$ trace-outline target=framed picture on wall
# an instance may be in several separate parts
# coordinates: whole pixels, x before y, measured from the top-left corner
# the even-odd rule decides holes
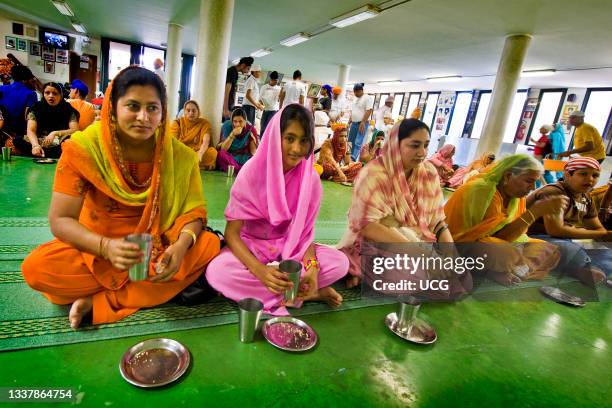
[[[321,85],[319,84],[313,84],[315,83],[309,85],[311,86],[308,88],[307,95],[308,98],[314,98],[318,97],[319,94],[321,89]]]
[[[5,36],[5,48],[11,50],[16,49],[16,38],[14,37]]]
[[[30,55],[37,56],[41,56],[41,44],[37,42],[31,41],[30,40],[29,46],[30,44],[29,51]]]
[[[68,50],[63,50],[57,49],[56,52],[56,59],[55,61],[59,63],[68,64]]]
[[[17,51],[20,51],[27,52],[27,40],[23,39],[17,39]]]
[[[47,73],[51,74],[55,74],[55,62],[51,61],[44,61],[44,72]]]
[[[42,59],[46,61],[50,61],[55,62],[55,49],[51,47],[46,46],[42,46]]]

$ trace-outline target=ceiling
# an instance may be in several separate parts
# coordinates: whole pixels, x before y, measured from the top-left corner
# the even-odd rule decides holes
[[[289,48],[279,45],[279,41],[296,33],[324,27],[330,19],[363,5],[365,0],[314,0],[302,1],[276,0],[235,0],[235,5],[230,52],[231,59],[249,54],[253,51],[265,47],[273,47],[274,53],[256,60],[265,68],[290,73],[299,68],[307,81],[336,82],[339,63],[351,65],[350,80],[374,84],[381,80],[403,80],[407,83],[391,88],[408,90],[490,88],[493,84],[505,36],[511,33],[531,33],[533,37],[523,69],[569,69],[599,67],[612,67],[612,2],[608,0],[433,0],[411,0],[385,11],[375,18],[341,29],[335,28],[318,35],[306,42]],[[183,52],[195,53],[200,0],[66,0],[91,35],[135,41],[157,46],[166,41],[168,22],[184,25]],[[49,0],[1,0],[0,9],[6,15],[65,30],[72,30],[67,18],[58,12]],[[612,86],[612,69],[560,72],[551,77],[523,79],[520,86]],[[474,76],[456,83],[428,84],[423,78],[444,75]],[[371,4],[384,6],[394,2],[382,3],[378,0],[371,0]],[[376,86],[369,86],[369,90],[386,89]]]

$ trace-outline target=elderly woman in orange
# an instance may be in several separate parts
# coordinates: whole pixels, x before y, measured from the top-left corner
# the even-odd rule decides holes
[[[217,150],[211,146],[210,123],[205,119],[200,116],[200,111],[199,106],[195,100],[187,100],[183,106],[184,116],[173,121],[170,130],[170,134],[197,153],[199,166],[205,170],[214,170],[217,156]]]
[[[348,134],[346,126],[338,124],[334,127],[334,134],[332,138],[325,141],[320,150],[318,164],[323,167],[323,172],[320,177],[327,180],[331,179],[335,182],[353,182],[363,165],[361,162],[354,162],[351,160],[348,139]]]
[[[529,238],[526,233],[531,224],[537,219],[546,214],[557,213],[569,203],[566,197],[557,196],[537,201],[531,207],[527,208],[525,196],[534,189],[535,183],[543,173],[543,166],[530,155],[516,154],[505,158],[485,172],[473,178],[454,192],[444,207],[449,227],[455,242],[508,243],[523,243],[522,248],[512,245],[495,245],[486,247],[490,252],[494,252],[495,256],[488,254],[485,266],[489,277],[507,286],[527,279],[541,279],[557,265],[560,259],[559,249],[553,244]]]
[[[145,68],[131,66],[121,71],[107,89],[100,122],[96,122],[64,143],[64,150],[57,167],[49,213],[50,228],[56,239],[37,248],[24,260],[22,271],[26,282],[56,304],[72,304],[69,314],[70,326],[76,328],[91,314],[93,324],[110,323],[125,317],[144,307],[151,307],[167,302],[196,280],[209,262],[220,250],[219,239],[213,234],[203,231],[207,218],[199,170],[194,152],[166,132],[166,90],[160,78]],[[143,254],[137,244],[126,241],[125,237],[133,233],[151,233],[153,250],[146,280],[131,281],[127,269],[141,261]]]

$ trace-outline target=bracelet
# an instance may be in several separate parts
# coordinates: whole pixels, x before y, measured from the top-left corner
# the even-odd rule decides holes
[[[304,264],[305,270],[307,271],[313,267],[320,269],[318,261],[316,259],[312,258],[313,259],[308,259]]]
[[[531,224],[530,222],[527,222],[522,216],[518,218],[520,220],[525,223],[528,228]]]
[[[197,239],[197,235],[191,230],[186,228],[182,230],[181,229],[180,233],[187,233],[192,239],[192,244],[189,248],[193,247],[196,243]]]
[[[99,251],[100,255],[103,259],[107,260],[109,259],[108,254],[108,245],[110,241],[110,239],[103,237],[101,237],[99,245]]]
[[[449,225],[445,224],[435,233],[436,239],[437,241],[439,238],[439,237],[443,231],[448,229],[448,226]]]
[[[532,211],[529,209],[525,210],[530,214],[533,220],[532,223],[536,221],[536,218]]]

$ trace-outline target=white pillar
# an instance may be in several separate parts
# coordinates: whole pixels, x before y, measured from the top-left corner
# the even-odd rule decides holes
[[[343,93],[346,89],[346,84],[348,81],[349,76],[350,72],[350,65],[345,65],[343,64],[339,66],[337,85],[337,86],[343,89]]]
[[[476,158],[489,151],[497,153],[502,144],[505,130],[509,115],[511,110],[513,99],[516,93],[525,58],[532,36],[527,34],[514,34],[506,37],[505,43],[498,69],[494,86],[482,133],[477,149]]]
[[[179,110],[179,97],[181,70],[182,46],[182,26],[171,22],[168,26],[168,32],[166,58],[165,70],[166,76],[166,87],[168,95],[168,115],[170,120],[175,118]]]
[[[215,144],[218,140],[221,125],[226,74],[228,62],[234,6],[234,0],[200,0],[200,24],[197,53],[197,76],[192,79],[196,81],[195,91],[196,99],[202,110],[201,115],[211,123],[211,135]]]

